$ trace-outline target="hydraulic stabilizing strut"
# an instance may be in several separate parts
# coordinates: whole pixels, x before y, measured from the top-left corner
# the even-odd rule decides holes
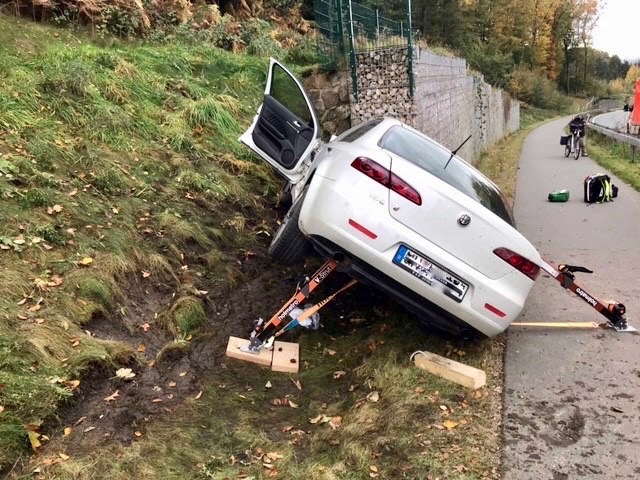
[[[625,317],[626,309],[622,303],[612,301],[602,302],[575,283],[575,277],[574,273],[578,272],[589,273],[593,273],[592,271],[584,267],[560,264],[556,269],[545,261],[542,260],[541,268],[555,278],[561,285],[564,288],[571,291],[605,317],[608,321],[605,325],[609,326],[619,332],[637,332],[635,328],[629,326]]]
[[[317,328],[313,320],[319,310],[339,294],[357,283],[357,281],[353,279],[333,294],[314,305],[304,309],[300,308],[313,290],[332,273],[336,270],[338,263],[335,259],[331,259],[324,264],[310,277],[305,277],[301,285],[299,284],[294,295],[266,322],[262,318],[257,321],[251,333],[249,346],[243,350],[252,353],[258,354],[262,348],[271,348],[275,338],[299,325],[308,325],[313,328]]]

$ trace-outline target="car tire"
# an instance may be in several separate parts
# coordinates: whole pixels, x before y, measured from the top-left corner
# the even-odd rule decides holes
[[[288,211],[281,224],[277,230],[269,247],[268,252],[272,259],[276,262],[283,265],[291,265],[302,262],[307,255],[310,249],[310,243],[299,229],[298,224],[301,209],[306,192],[304,191]]]

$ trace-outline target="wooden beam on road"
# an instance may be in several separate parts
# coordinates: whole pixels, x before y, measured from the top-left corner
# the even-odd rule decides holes
[[[599,324],[595,322],[515,322],[511,324],[511,326],[524,327],[534,327],[557,328],[564,328],[587,329],[593,329],[600,328]]]

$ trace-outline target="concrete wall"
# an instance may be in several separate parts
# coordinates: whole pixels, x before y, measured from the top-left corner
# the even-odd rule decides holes
[[[466,60],[441,56],[419,49],[414,57],[414,66],[416,114],[413,125],[449,149],[456,149],[470,134],[472,137],[459,152],[460,156],[471,162],[475,161],[483,149],[494,143],[507,134],[515,131],[519,128],[520,120],[519,102],[512,99],[507,93],[488,84],[481,77],[468,74]]]

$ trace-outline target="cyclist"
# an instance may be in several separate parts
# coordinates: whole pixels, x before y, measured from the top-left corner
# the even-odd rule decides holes
[[[572,119],[568,126],[571,134],[574,134],[574,132],[578,135],[580,148],[583,156],[587,156],[586,147],[586,124],[585,119],[582,115],[578,115]]]

